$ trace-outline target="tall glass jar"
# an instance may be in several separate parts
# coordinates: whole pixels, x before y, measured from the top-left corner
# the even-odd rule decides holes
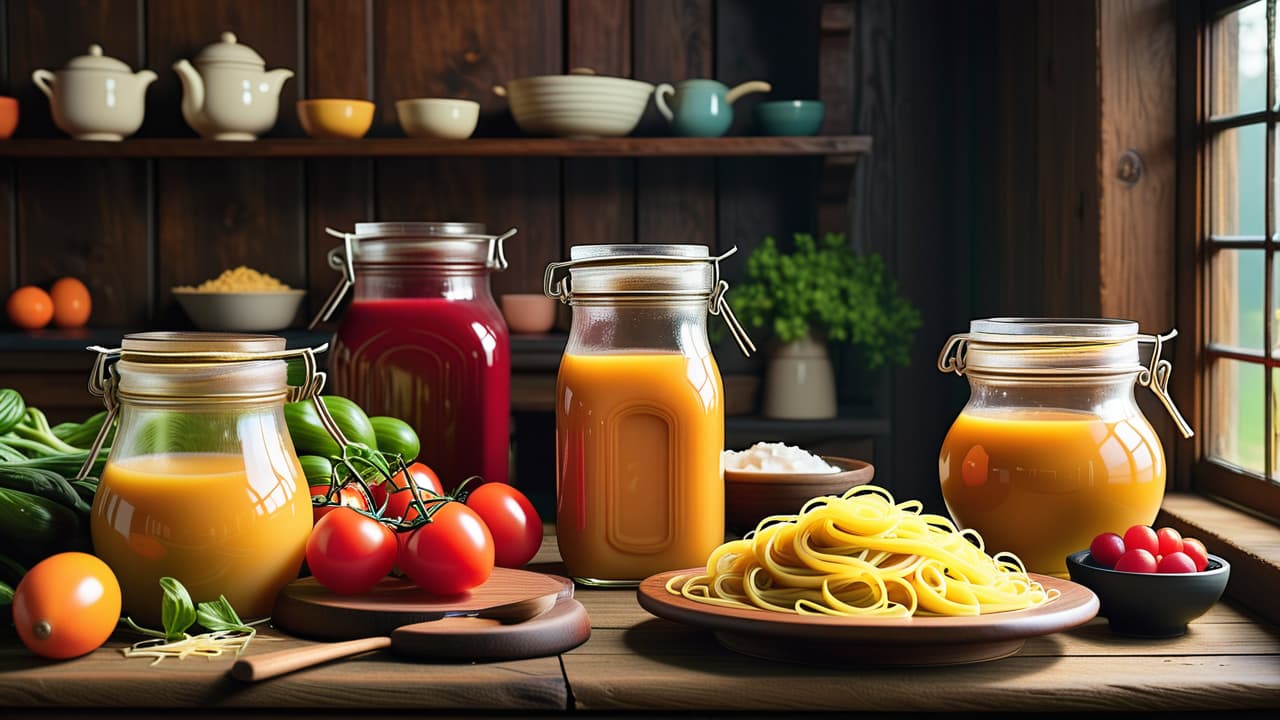
[[[479,223],[409,223],[356,223],[354,235],[344,235],[347,243],[330,254],[330,265],[345,272],[348,284],[354,284],[354,296],[337,329],[329,355],[329,372],[334,392],[356,402],[371,415],[389,415],[405,420],[416,430],[421,441],[420,459],[433,468],[447,489],[474,475],[501,482],[509,481],[510,389],[510,350],[508,329],[490,291],[490,270],[506,268],[501,243],[515,231],[497,237],[488,235]]]
[[[723,387],[707,336],[707,313],[722,311],[725,284],[719,281],[717,258],[710,257],[706,247],[693,245],[603,245],[573,247],[569,261],[547,267],[546,294],[567,301],[573,308],[570,335],[559,369],[556,396],[557,476],[557,532],[559,548],[570,576],[587,585],[632,585],[655,572],[704,564],[711,550],[724,541],[724,496],[722,454],[724,437]],[[554,275],[565,267],[570,278],[557,282]]]
[[[939,357],[939,369],[968,377],[971,396],[945,437],[939,459],[941,488],[949,512],[960,527],[977,529],[989,551],[1010,551],[1019,556],[1029,571],[1065,576],[1065,556],[1086,547],[1100,532],[1122,532],[1133,524],[1152,524],[1162,503],[1167,466],[1160,439],[1134,400],[1134,382],[1153,388],[1188,437],[1191,432],[1165,391],[1171,365],[1159,357],[1163,337],[1141,336],[1135,322],[1107,319],[996,318],[972,321],[970,333],[953,336]],[[1149,367],[1140,364],[1139,341],[1154,342]]]
[[[217,600],[223,594],[246,619],[270,615],[278,591],[298,575],[312,523],[310,495],[285,424],[282,407],[288,398],[284,340],[274,336],[163,332],[127,335],[119,351],[101,351],[91,384],[120,419],[90,514],[94,550],[117,574],[123,594],[123,613],[145,624],[159,627],[162,591],[158,581],[167,575],[179,579],[196,602]]]

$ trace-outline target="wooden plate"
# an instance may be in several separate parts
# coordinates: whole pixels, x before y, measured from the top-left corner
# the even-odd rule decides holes
[[[1004,658],[1019,651],[1026,638],[1054,633],[1082,625],[1095,617],[1100,606],[1097,597],[1087,588],[1067,580],[1036,574],[1030,576],[1048,588],[1057,589],[1062,595],[1053,601],[1031,609],[971,617],[849,618],[787,614],[762,610],[727,608],[702,604],[668,592],[665,585],[673,575],[703,572],[700,568],[659,573],[644,580],[637,590],[640,605],[654,615],[712,631],[723,646],[740,653],[770,659],[793,662],[867,666],[928,666],[963,664]]]
[[[522,570],[496,567],[487,581],[466,593],[455,596],[440,596],[428,594],[407,580],[386,578],[367,593],[352,595],[339,595],[323,587],[313,577],[292,581],[278,595],[272,615],[272,624],[285,632],[305,638],[321,640],[341,640],[377,636],[388,636],[399,627],[466,613],[555,593],[564,598],[571,598],[573,586],[568,578]]]

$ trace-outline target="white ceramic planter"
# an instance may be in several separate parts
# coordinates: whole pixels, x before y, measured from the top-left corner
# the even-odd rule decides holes
[[[765,376],[765,395],[762,411],[766,417],[781,419],[830,419],[836,416],[837,408],[834,372],[826,344],[809,337],[797,341],[777,346],[771,353]]]

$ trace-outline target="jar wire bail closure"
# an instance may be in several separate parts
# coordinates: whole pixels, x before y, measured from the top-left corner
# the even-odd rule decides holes
[[[113,366],[127,352],[131,358],[148,359],[168,364],[194,363],[201,364],[216,364],[300,359],[303,366],[303,379],[300,385],[287,387],[285,398],[289,403],[307,399],[315,407],[322,425],[340,447],[350,444],[320,398],[326,379],[326,374],[318,369],[315,355],[326,351],[329,347],[326,343],[313,348],[307,347],[277,351],[247,352],[215,351],[179,351],[145,350],[90,346],[86,349],[95,352],[96,356],[88,381],[88,391],[92,396],[102,398],[107,411],[107,415],[75,479],[83,479],[88,476],[104,444],[111,427],[120,410],[119,377]],[[233,395],[220,395],[213,399],[224,400],[238,399]],[[180,395],[168,399],[194,399],[189,395]],[[240,396],[252,399],[253,395]]]
[[[568,305],[574,297],[569,271],[575,267],[592,266],[598,267],[643,264],[670,264],[711,263],[713,272],[710,293],[707,297],[709,314],[722,317],[743,355],[749,357],[757,348],[734,313],[726,298],[729,285],[721,276],[720,263],[737,252],[738,248],[734,246],[721,255],[711,257],[631,254],[616,256],[585,257],[547,264],[544,276],[544,295]],[[667,291],[628,291],[628,294],[672,295],[677,293]]]
[[[1040,363],[1021,366],[998,364],[998,371],[979,364],[970,365],[969,351],[977,344],[985,351],[997,346],[990,337],[971,328],[971,332],[952,335],[944,345],[937,359],[938,371],[964,376],[968,372],[994,372],[1013,375],[1091,375],[1110,372],[1137,372],[1136,381],[1153,392],[1166,409],[1184,438],[1191,438],[1195,432],[1177,408],[1168,390],[1168,382],[1172,372],[1172,362],[1161,357],[1165,343],[1178,335],[1176,328],[1163,335],[1142,334],[1117,336],[1110,333],[1084,337],[1056,336],[1029,336],[1010,333],[1011,339],[1003,346],[1002,353],[1022,349],[1107,349],[1131,342],[1153,345],[1148,365],[1114,364],[1051,367]],[[1030,319],[996,319],[983,324],[1008,322],[1012,328],[1022,323],[1029,327],[1037,321]],[[1116,357],[1110,355],[1103,359],[1114,363]],[[1087,325],[1090,321],[1076,321]]]

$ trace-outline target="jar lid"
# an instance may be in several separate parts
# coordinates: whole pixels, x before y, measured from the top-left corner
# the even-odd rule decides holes
[[[355,224],[353,261],[359,265],[372,264],[456,263],[463,264],[488,264],[491,258],[490,246],[493,238],[486,233],[486,227],[483,223],[463,222],[363,222]]]
[[[1093,340],[1125,339],[1136,337],[1139,331],[1138,322],[1109,318],[1054,318],[998,317],[970,321],[970,335],[994,342],[1039,342],[1041,338],[1055,340],[1074,338],[1084,341]]]
[[[138,401],[169,401],[191,399],[205,399],[222,402],[283,400],[287,394],[287,365],[280,355],[285,349],[285,340],[279,336],[247,334],[160,331],[130,334],[122,339],[119,362],[115,365],[119,377],[118,392],[122,399]]]
[[[197,54],[194,60],[195,64],[225,63],[251,66],[261,69],[265,67],[265,61],[258,53],[248,46],[239,43],[235,34],[229,31],[221,33],[219,42],[213,43],[206,46]]]
[[[602,245],[578,245],[570,248],[570,262],[571,292],[573,297],[596,295],[645,295],[702,296],[712,294],[718,277],[707,246],[692,244],[606,244]]]
[[[64,70],[91,70],[116,72],[132,74],[132,69],[121,60],[103,55],[103,47],[96,43],[89,46],[87,54],[74,57],[65,65]]]

